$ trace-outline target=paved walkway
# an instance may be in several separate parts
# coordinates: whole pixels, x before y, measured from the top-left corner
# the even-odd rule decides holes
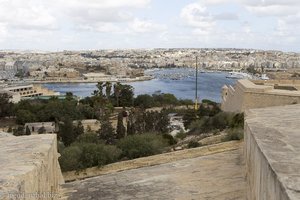
[[[201,200],[231,200],[244,199],[245,195],[245,181],[242,160],[241,149],[195,158],[182,160],[165,164],[149,167],[140,168],[96,177],[80,181],[68,183],[63,186],[67,192],[66,195],[72,200],[87,200],[91,199],[108,200],[131,200],[135,199],[142,200],[161,200],[177,199],[180,200],[190,199]]]

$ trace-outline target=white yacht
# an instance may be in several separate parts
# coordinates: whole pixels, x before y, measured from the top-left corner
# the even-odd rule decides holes
[[[260,79],[263,80],[269,80],[269,77],[265,74],[261,74],[261,75]]]
[[[236,79],[251,79],[253,78],[252,75],[248,74],[249,73],[239,72],[229,72],[229,75],[225,77],[227,78]]]

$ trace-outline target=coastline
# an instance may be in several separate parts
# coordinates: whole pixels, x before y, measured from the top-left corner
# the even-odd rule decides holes
[[[106,79],[108,78],[100,79],[64,79],[46,80],[22,80],[26,83],[37,84],[42,84],[53,83],[51,84],[60,83],[89,83],[108,82],[119,82],[123,83],[128,82],[126,83],[133,82],[146,81],[154,79],[154,77],[150,76],[141,76],[143,77],[129,78],[114,78]]]

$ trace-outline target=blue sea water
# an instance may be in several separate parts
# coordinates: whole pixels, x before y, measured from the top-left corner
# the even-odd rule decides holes
[[[134,86],[134,91],[136,95],[143,94],[152,94],[158,91],[165,93],[170,93],[174,94],[177,98],[184,99],[190,99],[194,100],[195,96],[195,82],[196,78],[194,70],[189,69],[179,69],[166,69],[151,71],[146,72],[156,77],[157,78],[147,81],[135,82],[129,83],[125,83]],[[222,72],[212,72],[210,73],[198,73],[198,97],[201,99],[209,99],[217,102],[221,102],[221,89],[224,84],[231,85],[235,84],[235,80],[225,78],[229,74]],[[44,86],[50,89],[63,94],[67,92],[71,92],[75,95],[82,97],[90,96],[93,91],[96,90],[96,83],[65,83],[61,84],[53,83],[49,84],[44,84]]]

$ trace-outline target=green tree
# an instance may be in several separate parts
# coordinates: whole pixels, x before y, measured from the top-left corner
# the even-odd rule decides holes
[[[25,135],[31,135],[31,132],[28,126],[26,126],[25,133]]]
[[[113,87],[114,91],[114,97],[116,101],[116,104],[115,104],[118,108],[120,105],[120,101],[119,100],[122,87],[122,85],[118,82],[114,84],[114,89]]]
[[[99,136],[99,138],[105,141],[106,141],[107,144],[112,144],[114,142],[115,136],[115,132],[109,119],[109,114],[106,114],[102,117],[101,122],[101,126],[99,130],[97,132]]]
[[[6,93],[0,93],[0,118],[10,116],[12,113],[13,104],[10,101],[10,96]]]
[[[102,82],[98,82],[96,86],[97,87],[97,91],[96,89],[93,94],[94,96],[103,97],[103,95],[104,83]]]
[[[29,111],[27,110],[17,110],[16,117],[16,122],[19,124],[24,125],[26,123],[35,122],[37,120],[35,115]]]
[[[117,133],[116,137],[117,139],[121,139],[121,138],[125,137],[126,131],[126,129],[123,123],[123,114],[121,111],[118,115],[117,128],[116,133]]]
[[[112,86],[111,82],[106,82],[105,85],[106,98],[109,100],[111,95],[112,90]]]
[[[65,118],[59,125],[59,135],[61,139],[65,146],[68,146],[76,140],[76,134],[74,132],[73,124],[71,119],[69,118]]]
[[[72,92],[67,92],[66,95],[66,99],[67,101],[71,101],[74,100],[74,97]]]
[[[12,127],[10,125],[7,131],[8,133],[12,133],[13,131]]]
[[[86,134],[81,135],[77,138],[76,142],[81,143],[93,143],[98,144],[104,141],[99,140],[99,138],[96,133],[88,133]]]
[[[44,126],[40,127],[38,130],[38,134],[42,134],[46,133],[46,130]]]
[[[155,103],[153,97],[147,94],[142,94],[144,95],[138,95],[134,100],[134,106],[140,107],[142,108],[146,108],[144,109],[154,107]]]
[[[186,129],[188,129],[191,123],[197,119],[197,112],[193,109],[188,109],[187,111],[186,109],[186,113],[183,116],[183,122]]]
[[[166,146],[167,146],[167,142],[161,135],[151,134],[137,134],[135,135],[131,135],[120,140],[117,145],[122,151],[122,155],[127,158],[132,159],[156,154],[161,153]]]
[[[81,121],[78,121],[76,126],[73,126],[73,131],[76,138],[77,138],[81,135],[84,134],[84,128]]]
[[[129,85],[122,85],[122,84],[118,82],[119,83],[114,84],[114,93],[113,95],[115,103],[114,103],[117,107],[121,106],[123,107],[128,106],[132,106],[134,101],[134,94],[133,87]]]
[[[15,129],[13,129],[13,135],[16,136],[20,136],[24,135],[24,126],[19,126]]]
[[[59,161],[62,171],[66,171],[77,170],[81,168],[80,160],[82,153],[82,151],[80,147],[78,146],[69,146],[71,147],[67,147],[61,152],[61,156],[59,157]]]
[[[167,93],[157,93],[152,95],[154,100],[154,102],[158,104],[157,106],[161,106],[176,105],[178,104],[178,100],[173,94]]]

